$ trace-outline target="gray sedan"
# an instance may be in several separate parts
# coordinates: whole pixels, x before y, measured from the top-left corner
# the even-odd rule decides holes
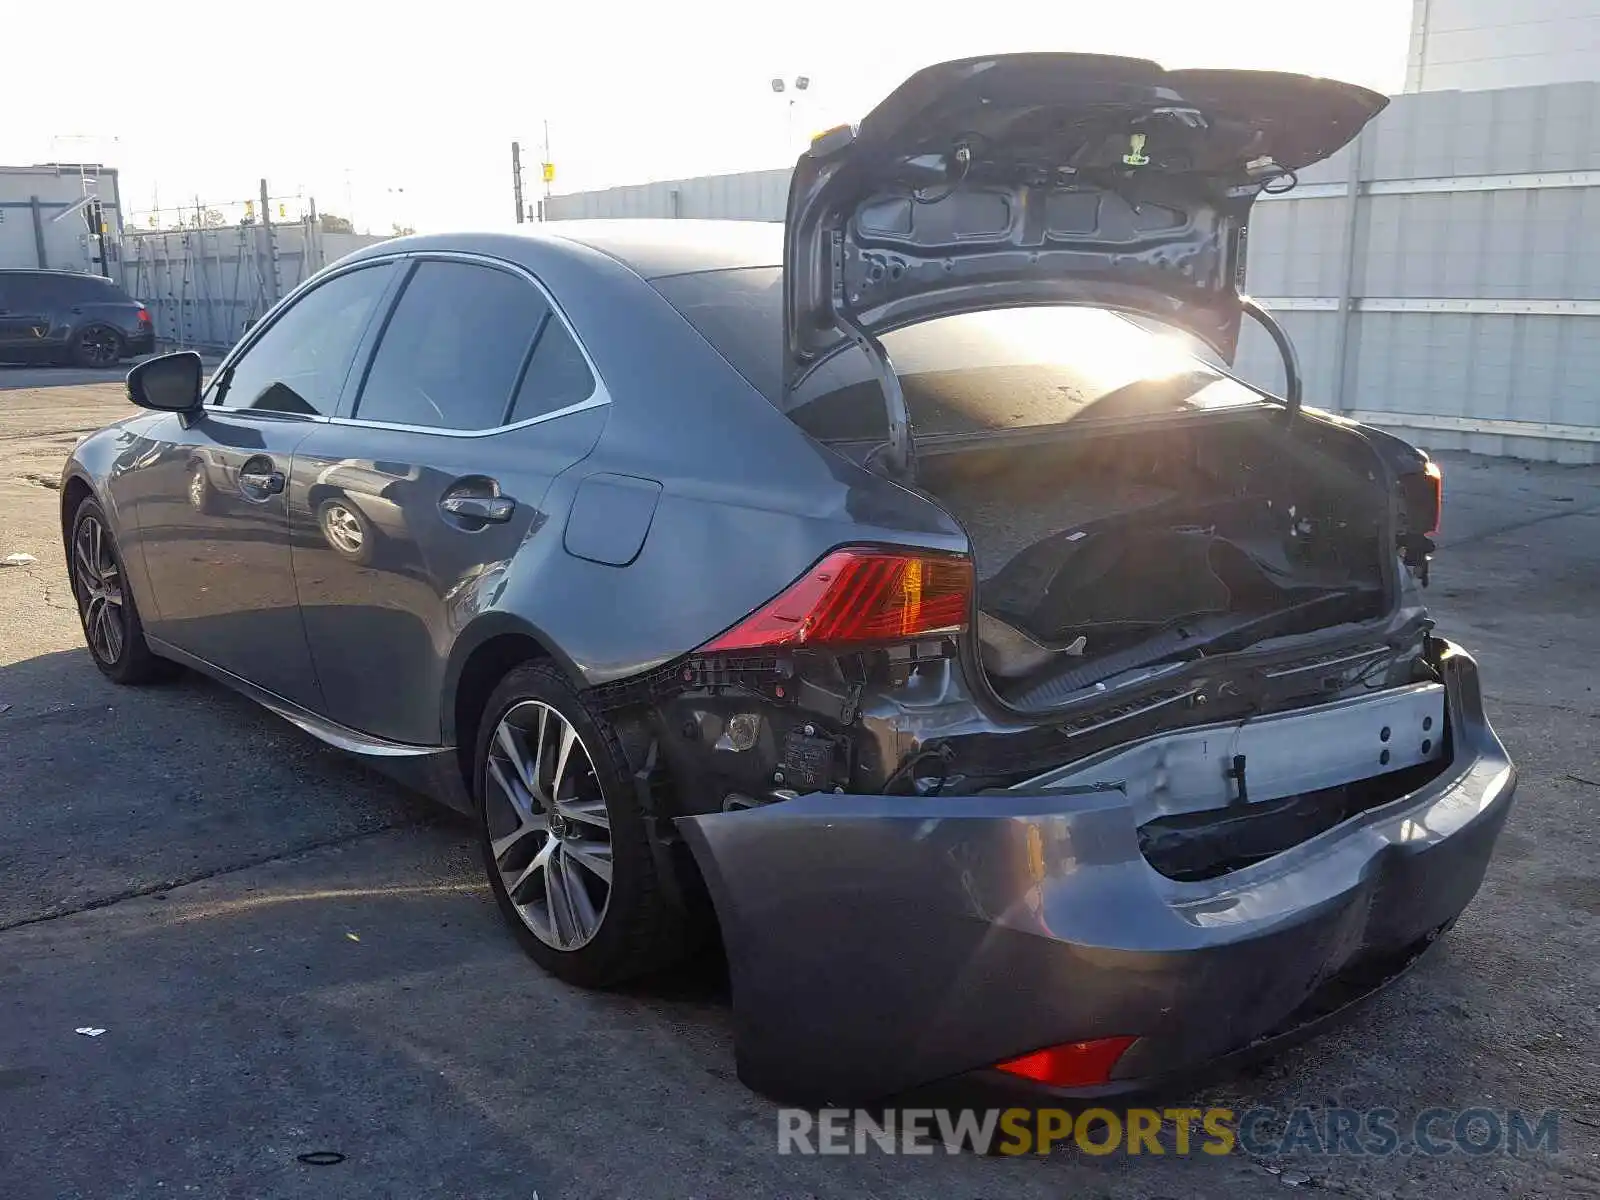
[[[1139,1089],[1305,1033],[1398,975],[1448,927],[1476,892],[1511,801],[1515,772],[1485,719],[1473,659],[1437,633],[1422,600],[1443,494],[1436,464],[1405,442],[1304,406],[1292,345],[1269,313],[1239,293],[1250,205],[1348,141],[1385,101],[1353,86],[1275,73],[1169,72],[1140,60],[1025,54],[951,62],[919,71],[859,124],[822,134],[796,165],[783,226],[693,221],[566,223],[523,233],[412,236],[359,250],[298,288],[250,331],[203,388],[198,358],[177,353],[139,365],[128,378],[135,413],[77,445],[61,481],[63,538],[91,654],[119,684],[194,668],[476,818],[487,876],[509,927],[539,965],[573,983],[603,987],[662,968],[720,932],[731,972],[739,1072],[756,1089],[802,1103],[866,1100],[952,1081],[1084,1097]],[[1245,320],[1260,322],[1285,359],[1282,397],[1246,385],[1225,370]]]

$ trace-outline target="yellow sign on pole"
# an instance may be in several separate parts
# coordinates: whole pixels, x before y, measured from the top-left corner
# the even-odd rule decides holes
[[[542,163],[542,178],[545,183],[554,183],[556,176],[555,164],[548,162]]]

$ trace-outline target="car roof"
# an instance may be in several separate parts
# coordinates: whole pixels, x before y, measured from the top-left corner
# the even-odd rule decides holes
[[[18,268],[0,267],[0,274],[15,276],[54,278],[89,279],[110,283],[115,283],[109,276],[60,269]]]
[[[752,267],[781,267],[783,223],[730,220],[665,219],[594,219],[546,222],[529,228],[530,234],[574,242],[599,251],[619,261],[647,280],[671,275]]]

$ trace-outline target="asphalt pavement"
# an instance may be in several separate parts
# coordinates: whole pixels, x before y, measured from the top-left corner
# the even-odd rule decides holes
[[[803,1157],[777,1154],[777,1109],[734,1079],[726,985],[715,958],[620,993],[583,993],[539,973],[500,926],[465,825],[212,683],[191,676],[153,689],[116,689],[97,673],[84,650],[62,562],[55,475],[77,435],[127,412],[116,374],[0,369],[0,555],[32,553],[34,564],[0,569],[0,1166],[4,1200],[140,1197],[936,1197],[1240,1197],[1300,1190],[1355,1197],[1600,1197],[1600,712],[1600,470],[1446,456],[1446,524],[1431,591],[1441,629],[1480,657],[1493,721],[1523,771],[1518,804],[1480,896],[1434,954],[1342,1029],[1194,1096],[1194,1106],[1561,1110],[1558,1149],[1528,1156],[1090,1156],[1069,1151],[1017,1160],[968,1155]],[[341,1159],[330,1166],[301,1161],[319,1151]]]

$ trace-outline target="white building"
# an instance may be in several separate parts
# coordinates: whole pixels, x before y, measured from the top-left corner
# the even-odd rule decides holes
[[[94,164],[50,164],[29,166],[0,166],[0,267],[43,267],[117,275],[118,243],[122,228],[117,171]],[[101,228],[96,230],[94,217],[98,216]]]
[[[1405,90],[1409,91],[1474,90],[1600,80],[1600,0],[1414,0]]]

